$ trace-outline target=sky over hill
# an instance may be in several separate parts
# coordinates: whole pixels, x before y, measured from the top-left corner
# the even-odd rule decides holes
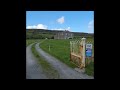
[[[57,30],[66,30],[64,29],[74,32],[79,32],[94,33],[94,11],[26,11],[26,28],[29,29],[42,29]]]

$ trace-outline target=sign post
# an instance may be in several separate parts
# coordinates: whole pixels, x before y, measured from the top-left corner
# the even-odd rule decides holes
[[[86,44],[86,57],[92,57],[92,44]]]

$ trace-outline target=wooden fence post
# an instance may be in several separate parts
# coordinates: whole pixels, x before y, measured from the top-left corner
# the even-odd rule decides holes
[[[83,58],[82,59],[82,66],[80,67],[84,68],[85,66],[85,50],[86,38],[82,38],[83,49],[82,54]]]
[[[71,60],[71,56],[72,48],[72,44],[70,40],[70,62]]]
[[[50,50],[50,44],[49,46],[49,52]]]

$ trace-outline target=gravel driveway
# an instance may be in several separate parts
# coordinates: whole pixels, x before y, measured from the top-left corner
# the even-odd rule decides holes
[[[65,64],[60,61],[54,57],[45,52],[39,47],[39,43],[38,42],[35,46],[36,49],[41,56],[54,67],[54,70],[55,68],[58,72],[61,80],[62,79],[94,79],[94,78],[83,73],[78,72],[74,70],[74,69],[69,67]],[[29,60],[31,57],[29,57],[29,55],[28,56]],[[28,54],[30,53],[31,55],[30,51],[27,52],[29,53]],[[29,51],[29,48],[31,47],[28,47],[28,49]],[[31,62],[31,64],[33,63],[35,62]],[[31,61],[33,61],[32,59]]]
[[[34,44],[29,45],[26,49],[26,79],[47,79],[46,75],[44,74],[42,69],[40,65],[38,63],[36,59],[33,55],[31,51],[31,46]]]

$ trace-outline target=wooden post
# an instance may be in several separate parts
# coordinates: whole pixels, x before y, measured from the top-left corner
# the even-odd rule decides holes
[[[50,50],[50,44],[49,46],[49,52]]]
[[[71,40],[70,43],[70,54],[72,51]]]
[[[73,54],[74,52],[74,41],[73,44],[73,48],[72,46],[73,50]]]
[[[72,53],[71,41],[70,42],[70,62],[71,60],[71,51]]]
[[[84,68],[85,66],[85,44],[86,38],[82,38],[83,49],[82,54],[83,58],[82,56],[82,66],[80,67]]]

